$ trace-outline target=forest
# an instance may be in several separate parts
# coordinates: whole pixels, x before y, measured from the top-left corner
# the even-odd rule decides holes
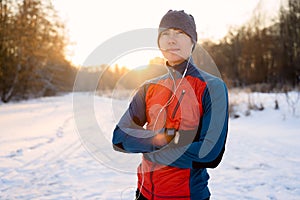
[[[43,96],[48,96],[67,91],[71,91],[76,73],[76,68],[71,65],[67,60],[65,55],[68,42],[65,25],[61,21],[49,0],[42,1],[40,0],[25,0],[21,1],[9,0],[1,0],[0,5],[0,94],[2,102],[8,102],[12,100],[19,100]]]
[[[165,72],[164,69],[156,68],[157,64],[163,62],[162,58],[151,58],[148,66],[142,69],[130,70],[124,66],[120,67],[116,66],[111,67],[104,63],[99,63],[99,66],[87,67],[75,67],[66,57],[67,48],[69,44],[66,26],[59,17],[50,0],[0,0],[0,97],[2,102],[6,102],[31,98],[56,95],[66,92],[72,92],[76,76],[79,72],[85,81],[77,88],[81,91],[90,91],[95,89],[91,86],[97,81],[99,91],[113,90],[117,87],[124,89],[131,89],[136,87],[146,80]],[[300,73],[300,0],[286,0],[286,4],[282,5],[276,18],[268,20],[267,24],[263,14],[259,9],[254,11],[250,21],[239,27],[232,27],[224,38],[218,41],[201,40],[194,51],[194,55],[210,54],[212,60],[202,59],[197,56],[194,60],[197,66],[210,73],[221,76],[229,88],[244,87],[249,87],[254,91],[267,92],[299,89]],[[216,65],[220,74],[216,74],[210,67],[213,61]]]
[[[246,86],[254,84],[268,84],[270,90],[282,87],[282,85],[288,85],[294,87],[299,85],[300,77],[300,1],[296,0],[287,0],[286,5],[282,5],[279,11],[277,19],[268,19],[273,21],[267,27],[263,13],[258,10],[254,11],[251,21],[241,27],[233,28],[228,32],[227,36],[222,39],[218,44],[213,44],[208,41],[203,44],[205,48],[213,58],[227,83],[232,87],[242,86]]]

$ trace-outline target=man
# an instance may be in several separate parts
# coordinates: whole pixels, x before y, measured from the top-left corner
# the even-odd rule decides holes
[[[130,153],[143,153],[142,162],[138,167],[138,186],[135,199],[152,199],[157,200],[164,199],[203,200],[211,198],[208,186],[209,177],[206,168],[215,168],[220,162],[224,153],[228,124],[228,102],[227,89],[223,81],[198,69],[193,63],[191,54],[197,42],[196,26],[193,17],[183,11],[170,10],[162,18],[159,26],[158,45],[167,61],[168,73],[155,79],[148,81],[140,87],[131,102],[128,109],[122,117],[114,130],[113,140],[114,150]]]

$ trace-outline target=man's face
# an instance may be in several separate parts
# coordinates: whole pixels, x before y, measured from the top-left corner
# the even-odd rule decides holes
[[[169,65],[173,66],[174,65],[182,63],[185,60],[190,56],[192,51],[193,45],[193,43],[190,37],[181,30],[179,29],[167,29],[160,33],[159,43],[160,49],[161,50],[163,55],[168,61]]]

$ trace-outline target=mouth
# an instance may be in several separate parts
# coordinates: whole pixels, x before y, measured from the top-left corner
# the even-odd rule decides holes
[[[166,52],[175,53],[181,52],[180,51],[180,49],[176,48],[169,48],[171,49],[166,49]]]

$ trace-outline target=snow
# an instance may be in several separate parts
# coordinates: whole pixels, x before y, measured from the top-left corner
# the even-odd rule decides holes
[[[111,135],[115,125],[128,104],[128,100],[120,100],[96,96],[86,93],[74,93],[61,96],[43,98],[7,104],[0,104],[0,199],[53,199],[57,200],[74,199],[97,199],[122,200],[133,199],[136,187],[136,178],[135,171],[140,159],[140,154],[125,154],[113,151],[111,144]],[[292,114],[292,110],[284,94],[271,94],[236,92],[232,92],[229,99],[235,106],[235,110],[240,117],[230,119],[229,133],[224,156],[221,164],[215,169],[209,169],[210,179],[209,185],[212,195],[211,200],[224,199],[228,200],[245,199],[267,199],[271,200],[282,199],[300,199],[300,150],[299,146],[300,138],[300,131],[299,102],[296,107],[296,114]],[[263,104],[264,111],[246,110],[249,103],[257,105]],[[279,110],[274,109],[274,99],[279,101]],[[297,96],[295,92],[290,96]]]

